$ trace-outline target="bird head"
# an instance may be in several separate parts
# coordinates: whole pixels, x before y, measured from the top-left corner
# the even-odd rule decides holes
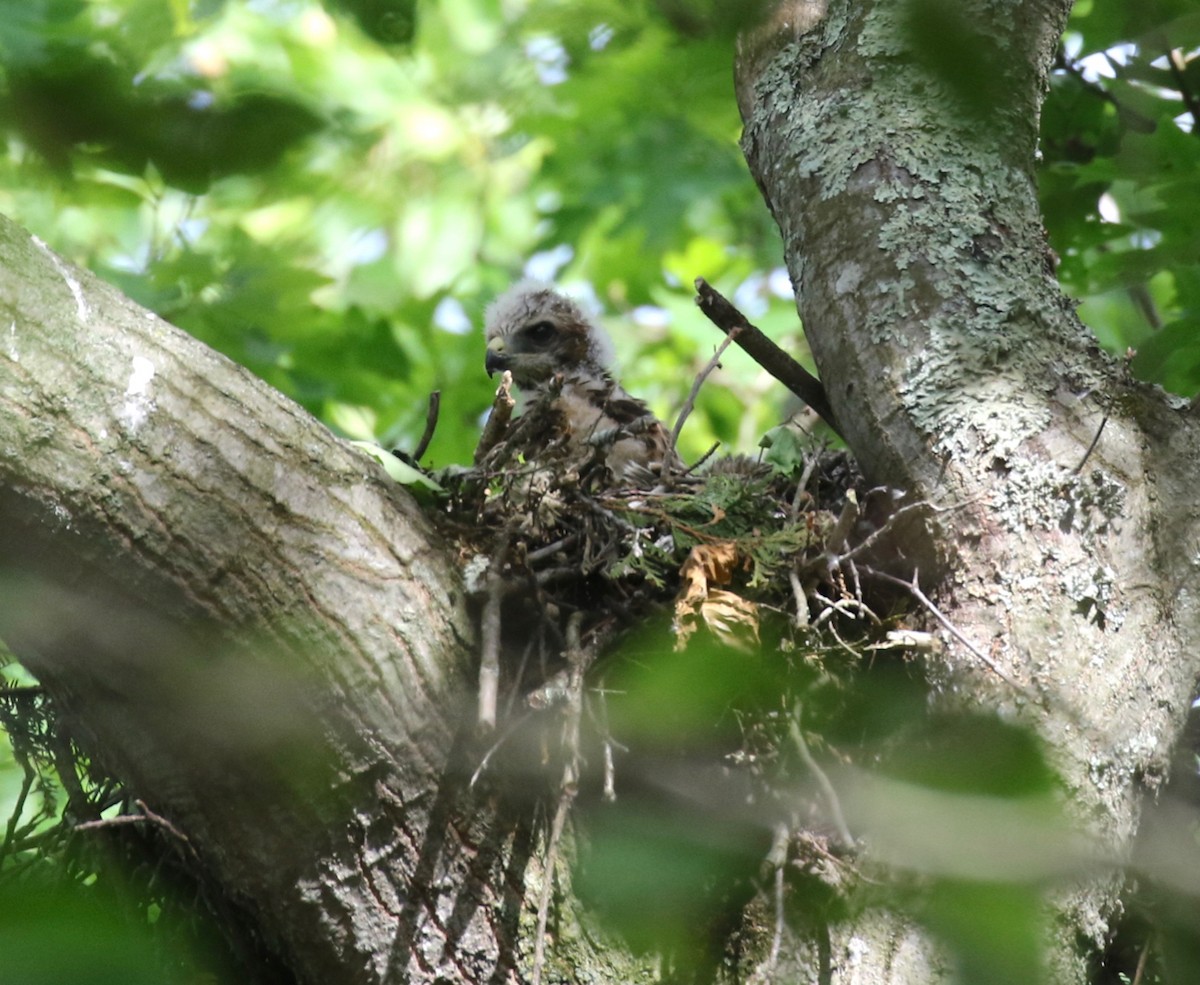
[[[510,370],[517,385],[524,387],[535,387],[547,381],[555,373],[585,368],[600,374],[604,373],[608,355],[608,341],[602,330],[591,322],[576,303],[544,283],[527,280],[515,285],[490,304],[484,317],[487,348],[485,364],[489,376],[497,371]]]

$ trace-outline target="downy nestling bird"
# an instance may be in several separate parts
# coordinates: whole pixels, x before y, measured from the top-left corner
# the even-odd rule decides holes
[[[618,485],[653,485],[667,459],[673,468],[684,468],[670,448],[668,432],[643,402],[628,394],[607,370],[612,346],[602,329],[591,322],[576,303],[544,283],[525,279],[508,290],[489,306],[485,315],[487,347],[485,366],[489,375],[508,369],[530,402],[558,387],[549,407],[558,417],[554,440],[564,442],[570,457],[582,459],[594,451],[603,454],[603,461]],[[537,458],[537,449],[526,450],[526,458]]]

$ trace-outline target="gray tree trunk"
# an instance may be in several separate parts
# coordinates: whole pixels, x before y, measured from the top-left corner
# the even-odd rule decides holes
[[[86,746],[189,839],[186,848],[304,981],[328,983],[519,981],[528,970],[537,837],[527,812],[464,792],[456,757],[473,652],[473,626],[452,559],[411,498],[292,403],[3,222],[0,226],[0,636],[48,686]],[[1014,689],[951,638],[931,668],[950,701],[991,708],[1033,725],[1056,754],[1074,816],[1118,858],[1130,851],[1144,797],[1162,782],[1200,664],[1200,625],[1191,583],[1196,552],[1196,420],[1162,395],[1131,383],[1082,328],[1048,272],[1032,177],[1038,108],[1067,2],[979,4],[978,22],[992,26],[1011,72],[1010,103],[985,126],[947,113],[942,93],[897,48],[897,3],[795,3],[747,48],[739,81],[747,156],[781,228],[811,347],[851,446],[871,476],[946,506],[939,527],[951,575],[939,599],[958,629],[1022,688]],[[783,981],[906,985],[948,979],[935,944],[901,916],[875,910],[807,939],[790,937],[772,975]],[[1084,981],[1082,940],[1101,944],[1118,898],[1115,878],[1095,876],[1054,899],[1061,936],[1048,945],[1057,982]],[[617,946],[562,926],[559,967],[599,981],[631,981],[649,972]]]
[[[944,679],[948,701],[992,708],[1032,725],[1053,751],[1066,783],[1071,814],[1117,858],[1128,857],[1145,798],[1161,785],[1200,670],[1200,620],[1194,591],[1198,535],[1195,495],[1200,457],[1196,419],[1181,402],[1130,380],[1097,346],[1054,281],[1037,202],[1034,169],[1039,114],[1052,58],[1071,0],[970,3],[963,8],[993,56],[1005,72],[996,106],[982,119],[912,58],[903,41],[907,3],[894,0],[799,0],[778,5],[771,25],[745,40],[737,74],[747,160],[779,225],[807,338],[849,443],[869,477],[950,508],[939,521],[952,573],[941,593],[942,607],[965,636],[1037,700],[1031,702],[947,634],[945,658],[932,669]],[[1078,937],[1098,948],[1111,927],[1120,879],[1098,876],[1057,898],[1050,980],[1062,983],[1086,979]],[[854,968],[836,959],[832,981],[901,982],[936,980],[897,967],[891,946],[850,946],[859,928],[847,927],[833,953],[857,955]],[[886,940],[910,936],[902,923]]]

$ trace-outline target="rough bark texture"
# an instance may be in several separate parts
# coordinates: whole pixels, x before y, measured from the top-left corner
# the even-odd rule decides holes
[[[451,560],[409,496],[298,408],[231,364],[66,264],[9,223],[0,224],[0,635],[45,682],[88,747],[188,836],[204,867],[302,981],[327,983],[519,981],[539,875],[531,813],[465,793],[455,770],[472,630]],[[772,26],[749,41],[738,82],[748,159],[783,232],[801,314],[836,416],[869,474],[946,507],[940,529],[950,563],[940,598],[958,627],[1037,700],[1029,701],[948,638],[945,659],[933,666],[949,702],[980,706],[1032,723],[1055,752],[1075,817],[1119,857],[1130,851],[1144,797],[1161,783],[1200,665],[1200,616],[1192,586],[1198,542],[1196,421],[1160,394],[1130,383],[1079,324],[1048,270],[1032,175],[1038,111],[1051,51],[1067,14],[1067,0],[1024,3],[978,0],[972,15],[1002,52],[1010,101],[985,123],[948,112],[945,92],[904,52],[898,1],[782,4]],[[902,917],[877,911],[788,940],[772,977],[800,982],[914,985],[948,978],[936,944]],[[1061,935],[1050,947],[1055,982],[1083,981],[1083,953],[1103,940],[1118,897],[1115,881],[1098,877],[1055,898]],[[662,977],[574,924],[564,905],[550,952],[563,979],[629,981]],[[765,978],[766,932],[743,964]]]
[[[69,265],[5,219],[0,222],[0,636],[44,682],[86,749],[187,836],[212,882],[300,980],[311,982],[502,981],[512,975],[523,872],[531,841],[529,825],[506,823],[503,807],[464,799],[452,759],[473,635],[457,573],[415,502],[373,463],[248,373]]]
[[[941,671],[949,700],[995,708],[1034,725],[1056,754],[1075,818],[1120,858],[1128,853],[1145,795],[1160,786],[1200,668],[1200,624],[1191,582],[1198,535],[1194,494],[1200,457],[1195,419],[1163,394],[1132,383],[1101,353],[1057,288],[1047,257],[1033,174],[1039,110],[1052,54],[1070,6],[1069,0],[978,0],[967,16],[994,45],[1005,70],[1004,100],[987,119],[974,118],[905,50],[902,1],[782,4],[774,23],[745,44],[737,79],[747,158],[781,230],[807,336],[839,422],[868,475],[954,509],[941,518],[952,571],[940,594],[957,627],[1040,699],[1030,703],[951,640]],[[1075,934],[1095,948],[1104,940],[1116,905],[1117,881],[1097,878],[1058,900],[1061,936],[1049,949],[1053,981],[1083,981],[1083,961]],[[909,982],[880,947],[875,968],[835,969],[833,981]],[[1107,415],[1104,432],[1089,456],[1088,449]]]

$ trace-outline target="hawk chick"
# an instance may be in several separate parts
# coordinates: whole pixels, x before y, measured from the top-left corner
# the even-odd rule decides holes
[[[508,290],[489,306],[485,315],[487,347],[485,366],[489,375],[507,369],[528,397],[536,398],[558,389],[550,404],[571,457],[589,458],[598,449],[607,449],[602,460],[617,481],[626,485],[652,482],[669,456],[673,467],[682,467],[669,446],[668,433],[643,402],[629,395],[606,369],[612,351],[606,334],[589,320],[576,303],[544,283],[526,279]]]

